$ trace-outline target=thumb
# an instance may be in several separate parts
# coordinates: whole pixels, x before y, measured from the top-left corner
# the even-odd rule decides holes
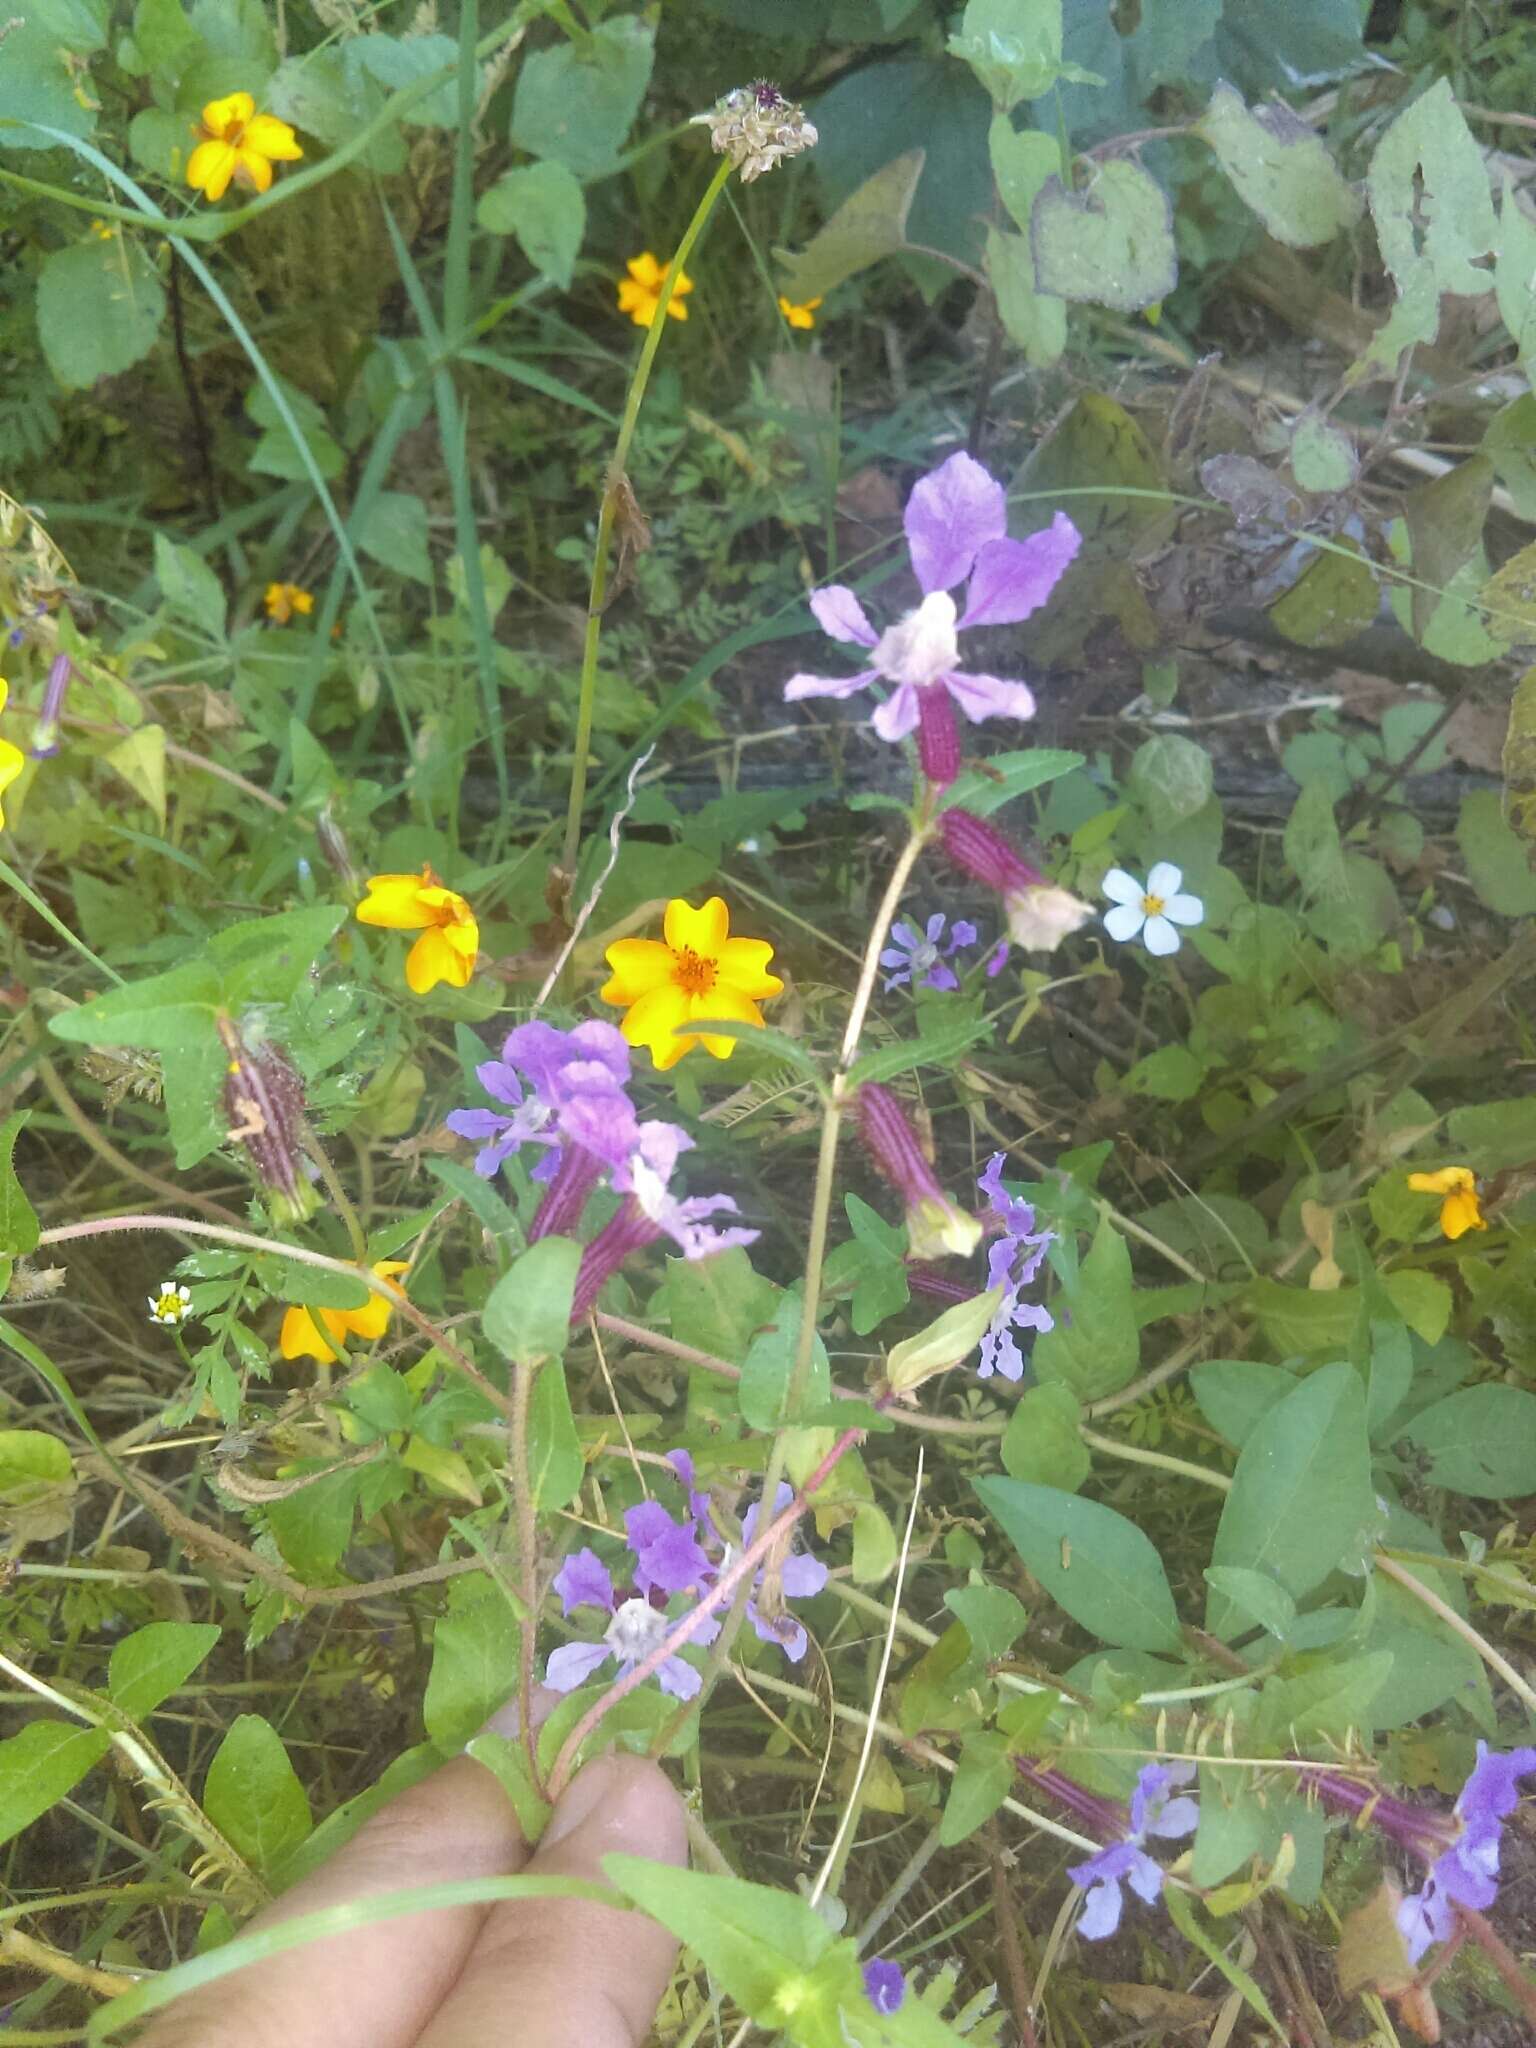
[[[519,2048],[636,2048],[646,2037],[675,1962],[677,1944],[670,1934],[642,1914],[578,1899],[507,1901],[489,1913],[453,1990],[420,2037],[416,2048],[482,2048],[485,2042],[506,2038],[511,2015]],[[659,1766],[636,1757],[610,1755],[585,1765],[561,1798],[525,1875],[577,1877],[602,1882],[601,1858],[620,1851],[680,1865],[687,1859],[683,1802]]]

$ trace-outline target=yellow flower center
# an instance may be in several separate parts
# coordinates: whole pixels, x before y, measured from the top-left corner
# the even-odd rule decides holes
[[[673,980],[675,985],[689,995],[700,996],[709,993],[714,987],[717,976],[717,963],[701,956],[689,947],[674,952]]]
[[[1165,908],[1165,899],[1151,894],[1145,894],[1142,899],[1142,908],[1147,918],[1162,914]]]

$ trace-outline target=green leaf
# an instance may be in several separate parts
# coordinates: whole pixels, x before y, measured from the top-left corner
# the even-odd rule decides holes
[[[1206,1063],[1183,1045],[1173,1044],[1159,1048],[1136,1063],[1124,1076],[1121,1085],[1126,1092],[1172,1102],[1192,1101],[1201,1091],[1207,1070]]]
[[[1250,111],[1234,88],[1221,82],[1215,89],[1209,107],[1193,130],[1209,144],[1234,186],[1276,239],[1298,249],[1320,245],[1360,220],[1362,200],[1341,175],[1320,135],[1280,100]]]
[[[48,1720],[34,1720],[0,1744],[0,1843],[8,1842],[67,1795],[111,1746],[107,1731]]]
[[[1272,1578],[1246,1567],[1210,1566],[1205,1569],[1204,1576],[1209,1586],[1233,1607],[1261,1625],[1279,1640],[1284,1641],[1296,1618],[1296,1605],[1289,1593]]]
[[[1164,1896],[1172,1922],[1206,1957],[1272,2031],[1276,2039],[1285,2039],[1285,2030],[1275,2017],[1263,1992],[1250,1974],[1227,1956],[1230,1934],[1224,1930],[1220,1941],[1207,1932],[1195,1901],[1179,1888],[1171,1885],[1164,1887]]]
[[[1391,1651],[1381,1650],[1337,1661],[1330,1659],[1292,1677],[1268,1679],[1262,1692],[1255,1727],[1262,1743],[1289,1749],[1308,1739],[1341,1742],[1350,1731],[1372,1726],[1372,1705],[1392,1678],[1395,1659]]]
[[[138,242],[117,233],[53,251],[43,259],[36,281],[38,335],[50,367],[64,386],[86,389],[101,378],[120,374],[141,360],[156,342],[165,311],[165,293],[151,258]],[[5,63],[11,62],[11,49],[6,47]]]
[[[56,149],[54,141],[23,124],[37,123],[77,137],[89,137],[96,126],[96,108],[79,89],[79,72],[67,42],[39,9],[29,7],[26,15],[8,17],[8,31],[0,67],[0,145],[8,149]]]
[[[579,1491],[584,1469],[582,1449],[569,1398],[563,1364],[553,1358],[538,1368],[529,1407],[529,1479],[536,1508],[551,1512],[569,1504]]]
[[[1003,328],[1031,368],[1046,368],[1058,361],[1065,350],[1067,332],[1066,301],[1036,288],[1033,252],[1027,237],[988,226],[983,261]]]
[[[514,234],[530,263],[564,290],[569,290],[586,225],[586,205],[580,180],[563,163],[551,161],[518,167],[504,174],[479,200],[476,217],[480,227],[499,235]]]
[[[985,1478],[973,1482],[977,1493],[1048,1594],[1084,1628],[1110,1646],[1155,1651],[1176,1651],[1183,1645],[1178,1616],[1164,1568],[1152,1543],[1135,1524],[1100,1503],[1015,1479]]]
[[[1007,1738],[994,1731],[985,1731],[964,1741],[940,1822],[940,1844],[951,1848],[969,1837],[996,1813],[1012,1788],[1014,1769]]]
[[[972,1663],[984,1666],[1002,1660],[1028,1625],[1028,1612],[1016,1596],[1001,1586],[973,1583],[947,1591],[943,1602],[963,1625],[970,1640]]]
[[[1497,1383],[1462,1389],[1422,1410],[1403,1428],[1402,1437],[1416,1455],[1428,1461],[1427,1482],[1473,1498],[1507,1499],[1531,1492],[1536,1469],[1536,1396],[1520,1388]]]
[[[1083,189],[1069,191],[1058,176],[1047,180],[1034,205],[1031,236],[1038,288],[1074,302],[1091,302],[1119,312],[1134,312],[1168,297],[1179,279],[1170,205],[1166,193],[1146,171],[1127,158],[1113,158],[1098,166]]]
[[[866,1054],[856,1062],[847,1079],[852,1087],[867,1082],[885,1082],[924,1065],[949,1067],[966,1049],[995,1033],[995,1020],[986,1016],[963,1016],[948,1024],[935,1017],[932,1022],[927,1016],[918,1039],[899,1042]]]
[[[620,16],[603,20],[577,41],[528,55],[520,65],[513,103],[510,136],[511,144],[535,157],[555,160],[584,180],[606,175],[616,168],[616,161],[650,80],[654,49],[654,27],[634,16]]]
[[[363,1470],[355,1467],[310,1478],[308,1483],[266,1505],[266,1521],[288,1567],[305,1583],[325,1582],[332,1576],[350,1541]]]
[[[553,1808],[534,1786],[524,1745],[491,1730],[484,1730],[465,1745],[465,1752],[490,1769],[512,1804],[525,1840],[536,1843],[542,1835]]]
[[[181,1685],[211,1652],[221,1633],[219,1625],[163,1621],[146,1624],[122,1640],[112,1651],[108,1671],[108,1691],[114,1703],[134,1721],[141,1722]]]
[[[516,1691],[519,1680],[519,1626],[507,1597],[500,1586],[476,1575],[452,1581],[446,1610],[434,1626],[432,1662],[422,1706],[424,1726],[433,1743],[444,1752],[458,1751]]]
[[[1017,797],[1084,766],[1084,756],[1069,750],[1032,748],[990,757],[984,770],[964,769],[945,793],[944,809],[960,807],[976,815],[986,816]]]
[[[156,532],[154,544],[156,578],[170,613],[218,642],[225,636],[226,599],[218,579],[203,557],[191,548],[173,544],[162,532]]]
[[[355,528],[352,537],[357,548],[388,569],[405,578],[426,584],[432,583],[432,567],[428,547],[427,509],[423,501],[416,494],[384,490],[376,493],[360,526]]]
[[[383,34],[369,34],[352,38],[343,45],[348,63],[360,65],[391,92],[398,92],[432,74],[446,73],[439,88],[411,106],[402,117],[405,125],[453,128],[459,119],[457,84],[451,72],[457,61],[457,42],[445,33],[414,33],[399,37]]]
[[[1022,100],[1038,100],[1063,76],[1087,77],[1075,66],[1062,64],[1063,28],[1061,0],[968,0],[958,33],[950,35],[947,46],[950,54],[969,64],[996,107],[1007,113]]]
[[[203,1806],[210,1820],[226,1835],[238,1852],[261,1873],[270,1873],[309,1836],[313,1824],[309,1801],[276,1730],[260,1715],[243,1714],[235,1720],[210,1763],[204,1785]]]
[[[1026,1390],[1010,1416],[1000,1444],[1000,1456],[1005,1472],[1013,1478],[1076,1493],[1091,1470],[1091,1457],[1081,1438],[1079,1401],[1066,1385],[1055,1382],[1038,1384]]]
[[[1127,788],[1143,809],[1152,832],[1162,835],[1201,811],[1209,801],[1213,790],[1213,766],[1207,749],[1177,734],[1155,736],[1139,746],[1127,770]]]
[[[21,1111],[10,1115],[0,1126],[0,1254],[23,1255],[32,1252],[37,1246],[40,1226],[35,1212],[20,1184],[13,1165],[14,1146],[31,1112]]]
[[[1358,1371],[1340,1362],[1319,1369],[1258,1420],[1241,1450],[1213,1545],[1212,1564],[1246,1568],[1269,1576],[1297,1599],[1341,1566],[1358,1568],[1368,1553],[1379,1515],[1372,1486],[1364,1388]],[[1207,1627],[1224,1640],[1242,1625],[1231,1601],[1213,1590],[1207,1609]]]
[[[1133,1305],[1133,1282],[1128,1248],[1107,1215],[1100,1220],[1093,1243],[1074,1281],[1062,1289],[1055,1327],[1037,1338],[1032,1355],[1033,1370],[1039,1383],[1061,1382],[1082,1402],[1098,1400],[1126,1386],[1136,1373],[1140,1352],[1139,1331]]]
[[[925,162],[925,151],[916,148],[894,158],[868,177],[838,208],[802,251],[795,253],[777,249],[774,253],[783,270],[783,292],[795,303],[826,295],[846,280],[906,246],[908,217]]]
[[[1309,408],[1296,420],[1292,433],[1289,459],[1293,476],[1300,487],[1308,492],[1331,493],[1348,488],[1355,481],[1359,466],[1354,443],[1348,434],[1330,424],[1315,409]]]
[[[1439,328],[1439,299],[1444,292],[1479,297],[1489,288],[1489,275],[1479,264],[1497,246],[1498,236],[1487,172],[1481,152],[1460,111],[1450,81],[1443,76],[1392,121],[1373,154],[1367,177],[1367,190],[1382,258],[1395,280],[1408,331],[1432,341]]]
[[[563,1355],[568,1341],[573,1290],[581,1259],[581,1246],[562,1236],[542,1239],[519,1256],[493,1287],[482,1314],[482,1327],[487,1338],[502,1354],[524,1369]]]
[[[1359,1305],[1357,1289],[1314,1290],[1286,1284],[1262,1274],[1244,1288],[1241,1303],[1260,1320],[1266,1339],[1280,1355],[1332,1353],[1336,1356],[1347,1348],[1356,1325]]]
[[[742,1362],[742,1375],[738,1391],[741,1415],[751,1428],[773,1431],[798,1419],[786,1410],[801,1321],[801,1295],[793,1291],[783,1294],[770,1328],[758,1332],[752,1339]],[[820,1335],[815,1337],[803,1395],[803,1407],[807,1412],[819,1409],[832,1399],[830,1365]]]
[[[1498,791],[1473,791],[1462,799],[1457,828],[1457,842],[1471,882],[1485,904],[1500,915],[1518,917],[1536,914],[1536,869],[1532,865],[1530,845],[1518,836],[1506,820]]]
[[[1408,594],[1413,637],[1423,642],[1448,587],[1480,551],[1495,473],[1491,457],[1477,453],[1441,475],[1415,487],[1404,499],[1404,518],[1416,583]]]
[[[1315,648],[1329,648],[1350,641],[1374,621],[1380,606],[1380,593],[1375,570],[1363,556],[1342,545],[1316,554],[1293,585],[1269,608],[1268,617],[1277,630],[1299,645]]]

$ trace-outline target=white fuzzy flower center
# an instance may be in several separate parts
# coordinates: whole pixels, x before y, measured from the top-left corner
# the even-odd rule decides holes
[[[939,962],[940,956],[938,946],[931,941],[923,940],[913,951],[911,955],[913,973],[919,973],[929,971]]]
[[[664,1639],[671,1626],[665,1613],[655,1608],[645,1599],[636,1597],[625,1601],[617,1608],[605,1633],[604,1640],[615,1657],[622,1661],[640,1661],[654,1651]]]
[[[893,682],[927,685],[959,666],[955,600],[946,592],[934,592],[925,597],[920,606],[884,632],[874,651],[873,662],[880,673]]]

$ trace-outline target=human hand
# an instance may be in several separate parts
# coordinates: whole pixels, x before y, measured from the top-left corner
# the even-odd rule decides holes
[[[646,2037],[675,1960],[676,1942],[641,1914],[578,1899],[545,1898],[432,1910],[311,1943],[245,1968],[175,2002],[140,2037],[136,2048],[498,2048],[636,2048]],[[602,1882],[601,1857],[618,1851],[681,1864],[687,1855],[682,1803],[658,1765],[616,1754],[587,1763],[560,1798],[537,1850],[529,1851],[509,1802],[489,1770],[468,1757],[453,1760],[379,1809],[332,1859],[247,1923],[252,1930],[406,1886],[491,1875],[567,1876]]]

